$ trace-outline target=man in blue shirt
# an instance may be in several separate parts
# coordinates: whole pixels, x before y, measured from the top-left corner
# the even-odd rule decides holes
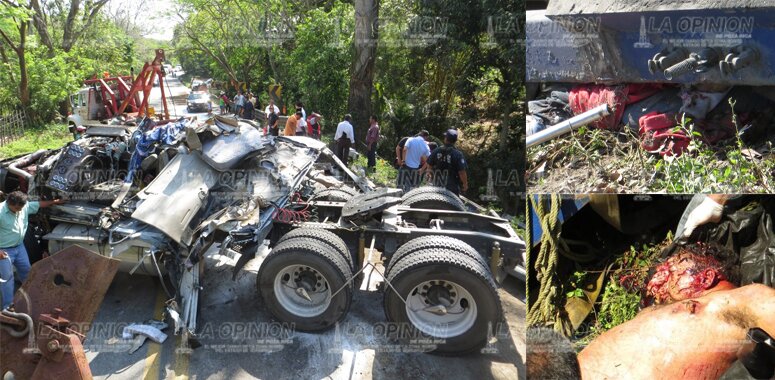
[[[468,190],[468,182],[466,168],[466,161],[463,153],[454,147],[458,137],[458,132],[454,129],[448,129],[444,136],[444,146],[436,148],[431,152],[428,164],[431,168],[432,177],[434,185],[446,188],[457,195]]]
[[[426,161],[430,154],[430,150],[428,146],[429,133],[423,129],[418,136],[408,139],[403,149],[402,160],[402,165],[399,171],[399,185],[405,193],[419,186],[422,178],[422,174],[426,167]]]
[[[12,266],[16,267],[20,282],[25,281],[30,269],[29,258],[23,242],[28,225],[29,215],[37,213],[39,208],[64,203],[61,199],[50,201],[35,201],[27,202],[27,195],[19,191],[15,191],[9,194],[5,202],[0,203],[0,295],[2,295],[2,302],[1,309],[5,309],[13,303],[14,287],[14,275]]]

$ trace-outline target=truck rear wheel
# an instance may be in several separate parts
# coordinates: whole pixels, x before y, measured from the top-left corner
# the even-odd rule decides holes
[[[408,338],[403,332],[399,339],[432,339],[435,346],[434,353],[452,355],[462,354],[475,351],[487,344],[490,334],[502,320],[502,310],[495,283],[486,266],[458,251],[451,249],[428,249],[416,251],[405,257],[393,267],[387,278],[396,290],[388,289],[383,300],[387,319],[401,325],[398,330],[402,332],[404,323],[410,325],[413,332]]]
[[[459,211],[466,211],[465,206],[458,196],[452,192],[444,188],[431,186],[424,186],[410,191],[402,197],[402,205],[408,206],[412,208],[431,209]]]
[[[320,228],[308,228],[304,227],[291,230],[280,238],[278,241],[278,245],[283,242],[294,239],[303,238],[314,240],[328,246],[342,256],[347,261],[348,265],[353,272],[355,272],[357,261],[352,253],[351,253],[346,244],[339,236],[328,230]]]
[[[489,267],[484,258],[470,245],[458,239],[446,236],[436,235],[429,235],[416,238],[409,241],[401,246],[392,256],[386,267],[386,276],[389,275],[393,267],[404,258],[419,250],[436,249],[447,249],[459,252],[475,260],[485,267]]]
[[[345,316],[352,302],[353,289],[352,285],[344,286],[353,273],[344,257],[329,245],[309,238],[300,237],[287,240],[275,246],[260,266],[257,279],[257,288],[270,312],[278,319],[284,322],[293,323],[300,331],[321,331],[331,327]]]

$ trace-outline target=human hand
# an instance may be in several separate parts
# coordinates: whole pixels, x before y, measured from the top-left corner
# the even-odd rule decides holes
[[[698,207],[692,210],[687,219],[682,236],[684,238],[689,237],[698,226],[708,223],[716,223],[720,221],[723,213],[723,206],[709,197],[705,197]]]

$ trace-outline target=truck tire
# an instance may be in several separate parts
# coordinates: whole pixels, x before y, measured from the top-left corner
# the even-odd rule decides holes
[[[324,201],[339,202],[347,202],[355,196],[348,192],[340,189],[334,188],[329,188],[318,192],[313,195],[311,199]]]
[[[286,241],[299,238],[305,238],[317,241],[328,246],[343,257],[347,262],[352,271],[356,272],[356,261],[354,255],[351,253],[346,244],[339,236],[328,230],[320,228],[312,228],[304,227],[300,228],[294,229],[283,235],[278,241],[278,245],[283,242]]]
[[[343,186],[335,188],[330,188],[333,189],[338,190],[349,194],[353,196],[354,197],[360,194],[361,194],[357,189],[347,186]]]
[[[445,355],[459,355],[473,352],[485,346],[503,317],[502,309],[494,280],[486,267],[462,253],[451,249],[427,249],[415,251],[396,264],[387,278],[396,290],[388,289],[384,297],[384,307],[388,320],[402,326],[406,324],[411,325],[412,333],[408,334],[404,331],[398,339],[409,340],[415,339],[438,341],[432,349],[433,353]],[[427,308],[436,307],[435,311]]]
[[[352,273],[346,260],[330,246],[313,239],[299,237],[282,242],[273,248],[260,267],[257,278],[257,289],[267,307],[274,317],[283,322],[293,323],[301,331],[322,331],[331,327],[346,316],[352,302],[353,285],[344,286]],[[339,288],[343,289],[334,296]]]
[[[404,258],[419,250],[436,249],[443,249],[452,250],[463,254],[475,260],[484,267],[488,267],[487,261],[473,247],[461,240],[447,236],[435,235],[429,235],[413,239],[402,245],[391,257],[386,267],[385,275],[388,276],[394,266]]]
[[[436,193],[440,193],[455,197],[457,196],[454,193],[443,187],[427,185],[425,186],[421,186],[413,189],[408,192],[402,196],[402,200],[405,200],[419,194]]]
[[[402,197],[402,205],[407,206],[411,208],[426,209],[449,210],[454,211],[465,211],[466,209],[462,201],[453,193],[445,189],[436,187],[426,187],[421,189],[428,189],[423,191],[412,194],[409,192],[407,196]]]

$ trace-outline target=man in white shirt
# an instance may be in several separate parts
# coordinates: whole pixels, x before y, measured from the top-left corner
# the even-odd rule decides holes
[[[274,113],[277,115],[280,115],[280,111],[279,109],[274,103],[273,99],[271,99],[269,100],[269,104],[265,109],[265,114],[268,115],[270,114],[270,107],[274,109]]]
[[[422,130],[420,134],[407,140],[403,149],[402,159],[403,165],[399,171],[398,185],[403,189],[405,193],[414,188],[419,186],[422,176],[422,172],[427,168],[427,160],[430,155],[430,150],[427,142],[430,138],[429,132]]]
[[[296,136],[305,136],[306,134],[306,130],[307,126],[306,121],[302,116],[302,112],[297,110],[296,115],[297,119],[298,118],[296,130]]]
[[[351,145],[355,143],[353,127],[351,123],[352,116],[350,114],[346,114],[343,121],[338,124],[336,130],[334,139],[336,143],[336,149],[335,153],[345,165],[347,165],[349,156],[349,150]]]

